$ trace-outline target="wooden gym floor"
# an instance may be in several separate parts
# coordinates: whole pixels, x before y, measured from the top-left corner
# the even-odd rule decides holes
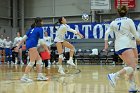
[[[128,93],[128,90],[129,84],[127,80],[127,76],[121,77],[117,83],[117,84],[116,88],[113,88],[110,86],[106,76],[109,73],[115,72],[121,69],[123,67],[121,66],[112,66],[106,65],[102,66],[98,65],[79,65],[77,66],[79,67],[75,68],[64,66],[67,74],[65,75],[61,75],[58,73],[57,72],[57,68],[56,66],[52,66],[51,69],[47,69],[43,67],[43,73],[49,77],[51,79],[47,81],[36,81],[36,70],[37,69],[33,68],[30,74],[30,77],[35,81],[31,83],[24,83],[20,82],[20,79],[23,74],[25,67],[26,66],[14,65],[10,65],[2,64],[4,65],[0,65],[0,93]],[[136,71],[136,82],[139,88],[140,88],[140,71]]]

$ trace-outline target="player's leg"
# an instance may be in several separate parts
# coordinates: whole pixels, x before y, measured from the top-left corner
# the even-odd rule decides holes
[[[8,48],[5,48],[5,58],[6,56],[5,61],[8,65],[9,63],[9,58],[8,60],[9,56],[9,52]]]
[[[70,50],[70,57],[67,63],[73,66],[76,66],[73,62],[74,49],[74,46],[68,42],[66,41],[64,41],[63,44],[63,46],[69,48]]]
[[[58,72],[62,74],[66,74],[64,72],[64,70],[62,66],[63,54],[62,42],[57,42],[56,45],[59,56],[58,63],[58,68],[59,66]]]
[[[26,82],[32,82],[31,78],[30,80],[28,76],[28,75],[31,69],[35,63],[35,61],[38,55],[35,53],[38,53],[36,48],[30,48],[29,51],[30,61],[26,67],[25,70],[24,74],[21,79],[21,81]]]
[[[1,63],[2,55],[2,51],[0,47],[0,65]]]
[[[12,51],[13,50],[9,49],[9,61],[12,65],[13,64],[12,57]]]
[[[22,49],[20,47],[19,52],[19,60],[20,64],[24,64],[22,58]]]
[[[138,64],[138,51],[135,47],[133,50],[133,52],[135,57],[136,65],[137,63],[136,69],[139,69],[140,68]]]
[[[125,50],[122,54],[122,58],[124,58],[121,60],[125,60],[125,62],[128,66],[129,67],[125,67],[119,71],[113,74],[109,74],[108,76],[108,80],[109,78],[111,85],[112,83],[113,88],[116,84],[116,79],[120,76],[126,74],[130,75],[130,77],[133,73],[135,69],[136,65],[135,61],[135,57],[132,49],[127,49],[129,50]]]
[[[36,61],[37,59],[36,63],[37,73],[38,73],[37,80],[42,80],[40,81],[44,80],[48,80],[48,78],[43,75],[42,70],[41,63],[42,65],[42,60],[37,50],[36,49],[37,54],[36,52],[37,56]]]

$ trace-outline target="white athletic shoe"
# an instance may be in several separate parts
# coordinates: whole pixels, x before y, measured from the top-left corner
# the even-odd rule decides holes
[[[20,82],[29,83],[33,82],[33,80],[27,77],[25,77],[23,76],[20,80],[22,81]]]
[[[73,60],[68,60],[67,63],[73,66],[77,66],[73,63]]]
[[[113,72],[112,74],[108,74],[108,76],[107,76],[110,83],[112,87],[115,87],[116,85],[116,81],[115,74]]]
[[[39,75],[37,78],[38,81],[47,81],[48,79],[48,78],[42,75]]]
[[[58,72],[63,75],[65,74],[64,69],[63,67],[59,67]]]

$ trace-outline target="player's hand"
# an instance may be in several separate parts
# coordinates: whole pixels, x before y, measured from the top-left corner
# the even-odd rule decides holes
[[[19,48],[19,46],[18,46],[13,49],[15,50],[13,51],[18,52]]]
[[[104,48],[104,49],[101,51],[106,52],[109,50]]]
[[[136,41],[137,45],[140,45],[140,39],[139,39],[137,40]]]
[[[79,35],[81,39],[84,38],[84,37],[80,32]]]

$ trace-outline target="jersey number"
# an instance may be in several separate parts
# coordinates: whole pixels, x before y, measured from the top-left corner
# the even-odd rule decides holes
[[[117,25],[119,26],[118,29],[119,30],[120,30],[121,24],[121,23],[120,21]]]
[[[34,29],[32,29],[30,33],[33,33]]]

